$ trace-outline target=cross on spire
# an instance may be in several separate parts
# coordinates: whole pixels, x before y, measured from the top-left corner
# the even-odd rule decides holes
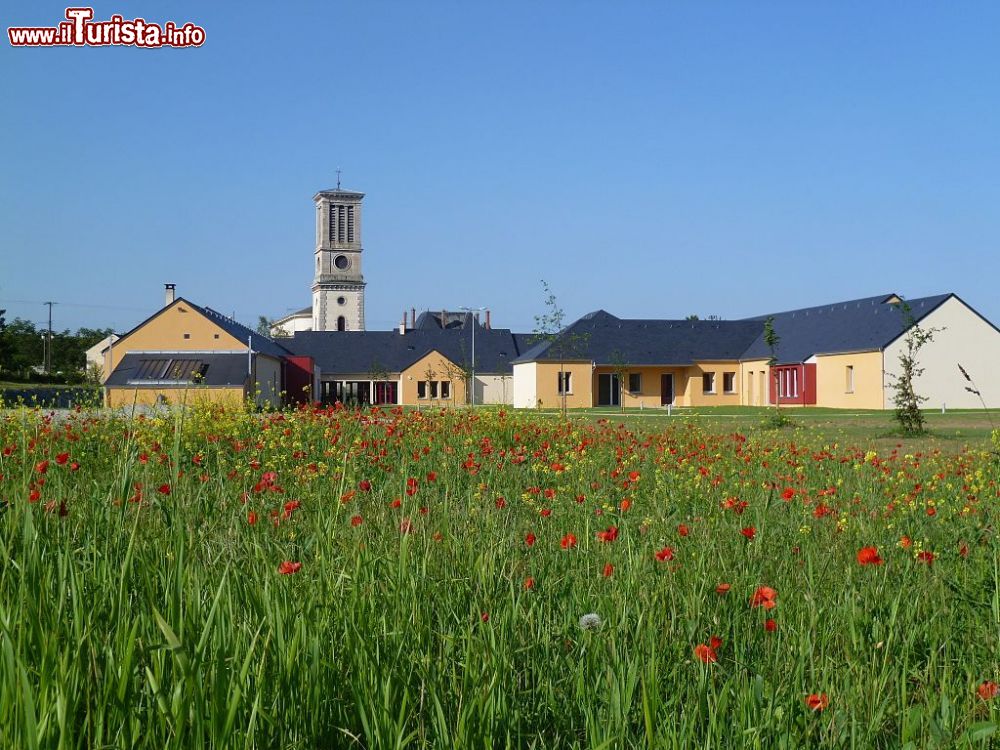
[[[336,169],[337,179],[337,187],[336,185],[338,192],[341,188],[341,170],[339,167]]]

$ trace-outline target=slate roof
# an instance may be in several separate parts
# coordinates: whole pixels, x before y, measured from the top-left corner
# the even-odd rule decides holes
[[[884,348],[904,332],[904,319],[900,305],[890,301],[900,299],[894,294],[884,294],[878,296],[783,312],[773,314],[775,332],[781,338],[775,353],[780,363],[795,363],[804,361],[817,354],[879,350]],[[914,318],[917,322],[954,295],[944,294],[907,300]],[[742,359],[770,358],[770,351],[761,335],[743,352]],[[764,315],[748,319],[763,322],[768,316]]]
[[[592,360],[600,366],[622,362],[633,366],[648,365],[688,365],[697,360],[736,360],[763,331],[763,323],[759,321],[708,321],[621,319],[601,309],[584,316],[564,329],[562,340],[567,342],[564,356],[568,359]],[[519,357],[518,362],[558,359],[559,353],[553,342],[542,341],[533,345]],[[569,336],[580,336],[576,354]]]
[[[287,349],[269,337],[260,335],[259,333],[211,308],[199,306],[182,297],[177,297],[173,304],[182,303],[200,313],[242,343],[246,343],[249,337],[252,341],[252,350],[277,358],[285,357],[290,353]],[[127,332],[121,335],[119,339],[124,339],[143,327],[165,310],[169,306],[161,308]]]
[[[189,306],[206,316],[210,320],[239,341],[245,344],[250,338],[252,350],[276,358],[287,357],[290,352],[283,346],[267,336],[263,336],[252,329],[209,307],[202,307],[185,300]]]
[[[463,329],[472,327],[474,317],[471,312],[463,311],[445,311],[424,311],[418,315],[415,324],[415,329],[421,330],[450,329]],[[477,337],[480,330],[486,330],[481,321],[477,324]]]
[[[246,353],[219,353],[213,352],[180,351],[176,352],[128,352],[105,382],[105,386],[186,386],[195,384],[211,386],[244,386],[248,378]]]
[[[312,357],[324,374],[366,374],[376,367],[390,373],[399,373],[432,351],[437,351],[458,365],[464,366],[471,362],[471,330],[430,328],[407,330],[404,336],[395,331],[314,331],[296,332],[293,338],[287,340],[285,346],[295,354]],[[480,326],[476,330],[476,369],[478,373],[507,374],[512,373],[511,362],[519,355],[514,335],[507,329],[485,329]]]

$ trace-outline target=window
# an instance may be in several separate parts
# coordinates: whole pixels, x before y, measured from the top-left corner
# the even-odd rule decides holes
[[[628,378],[628,390],[632,393],[638,393],[642,391],[641,377],[641,373],[629,373]]]
[[[417,399],[427,399],[427,381],[417,381]]]
[[[705,372],[703,375],[703,393],[708,394],[715,394],[715,372]]]
[[[220,338],[219,334],[214,334],[213,337],[213,339],[218,339]]]
[[[186,340],[191,338],[191,334],[189,333],[184,333],[183,336],[184,340],[185,338]]]
[[[559,395],[570,394],[572,393],[572,373],[568,372],[563,372],[558,374],[558,383],[557,388]]]
[[[723,376],[723,389],[725,393],[735,393],[735,372],[725,372]]]
[[[337,331],[347,331],[346,324],[346,318],[343,316],[339,316],[337,320]]]
[[[450,389],[451,383],[448,381],[442,381],[440,386],[441,396],[442,399],[450,399]]]
[[[846,368],[845,377],[846,381],[845,385],[845,389],[847,393],[854,393],[854,369],[853,365],[847,365]]]
[[[798,380],[797,378],[798,370],[793,368],[790,372],[791,378],[791,397],[798,397]]]
[[[356,226],[355,206],[345,205],[331,205],[329,209],[329,232],[331,242],[341,244],[355,242]]]
[[[438,399],[438,381],[429,381],[430,391],[430,399]]]

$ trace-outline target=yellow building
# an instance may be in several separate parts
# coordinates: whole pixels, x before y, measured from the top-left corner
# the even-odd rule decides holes
[[[283,376],[290,366],[286,360],[291,353],[274,341],[209,308],[201,307],[182,298],[175,298],[173,285],[167,285],[165,306],[117,340],[105,350],[110,374],[105,381],[106,404],[114,408],[163,404],[188,404],[200,401],[239,404],[250,401],[260,406],[280,407],[282,403]]]
[[[896,294],[888,294],[734,321],[620,319],[602,310],[587,315],[567,327],[561,334],[527,349],[513,364],[513,406],[521,408],[583,407],[600,406],[651,407],[751,406],[778,405],[865,409],[883,409],[892,407],[891,381],[897,373],[908,327],[915,324],[937,332],[921,353],[922,372],[916,389],[934,405],[961,407],[978,406],[978,397],[969,391],[958,364],[986,379],[1000,367],[1000,330],[952,293],[905,301]],[[773,349],[766,343],[764,332],[768,318],[778,339]],[[1000,405],[1000,390],[987,396]]]
[[[426,406],[457,406],[471,403],[482,404],[510,403],[512,390],[511,362],[519,355],[519,340],[509,329],[494,329],[471,314],[440,312],[413,316],[408,324],[405,318],[396,331],[299,331],[284,344],[289,350],[314,360],[321,371],[317,400],[325,403]]]

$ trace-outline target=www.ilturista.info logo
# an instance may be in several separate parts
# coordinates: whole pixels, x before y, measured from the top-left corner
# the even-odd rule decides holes
[[[201,46],[205,40],[205,29],[190,22],[180,25],[170,21],[160,24],[139,18],[128,20],[116,14],[106,21],[95,22],[93,7],[70,7],[65,10],[66,21],[60,22],[57,26],[41,27],[9,27],[7,31],[11,45],[17,47],[72,46],[109,46],[116,45],[148,48]]]

